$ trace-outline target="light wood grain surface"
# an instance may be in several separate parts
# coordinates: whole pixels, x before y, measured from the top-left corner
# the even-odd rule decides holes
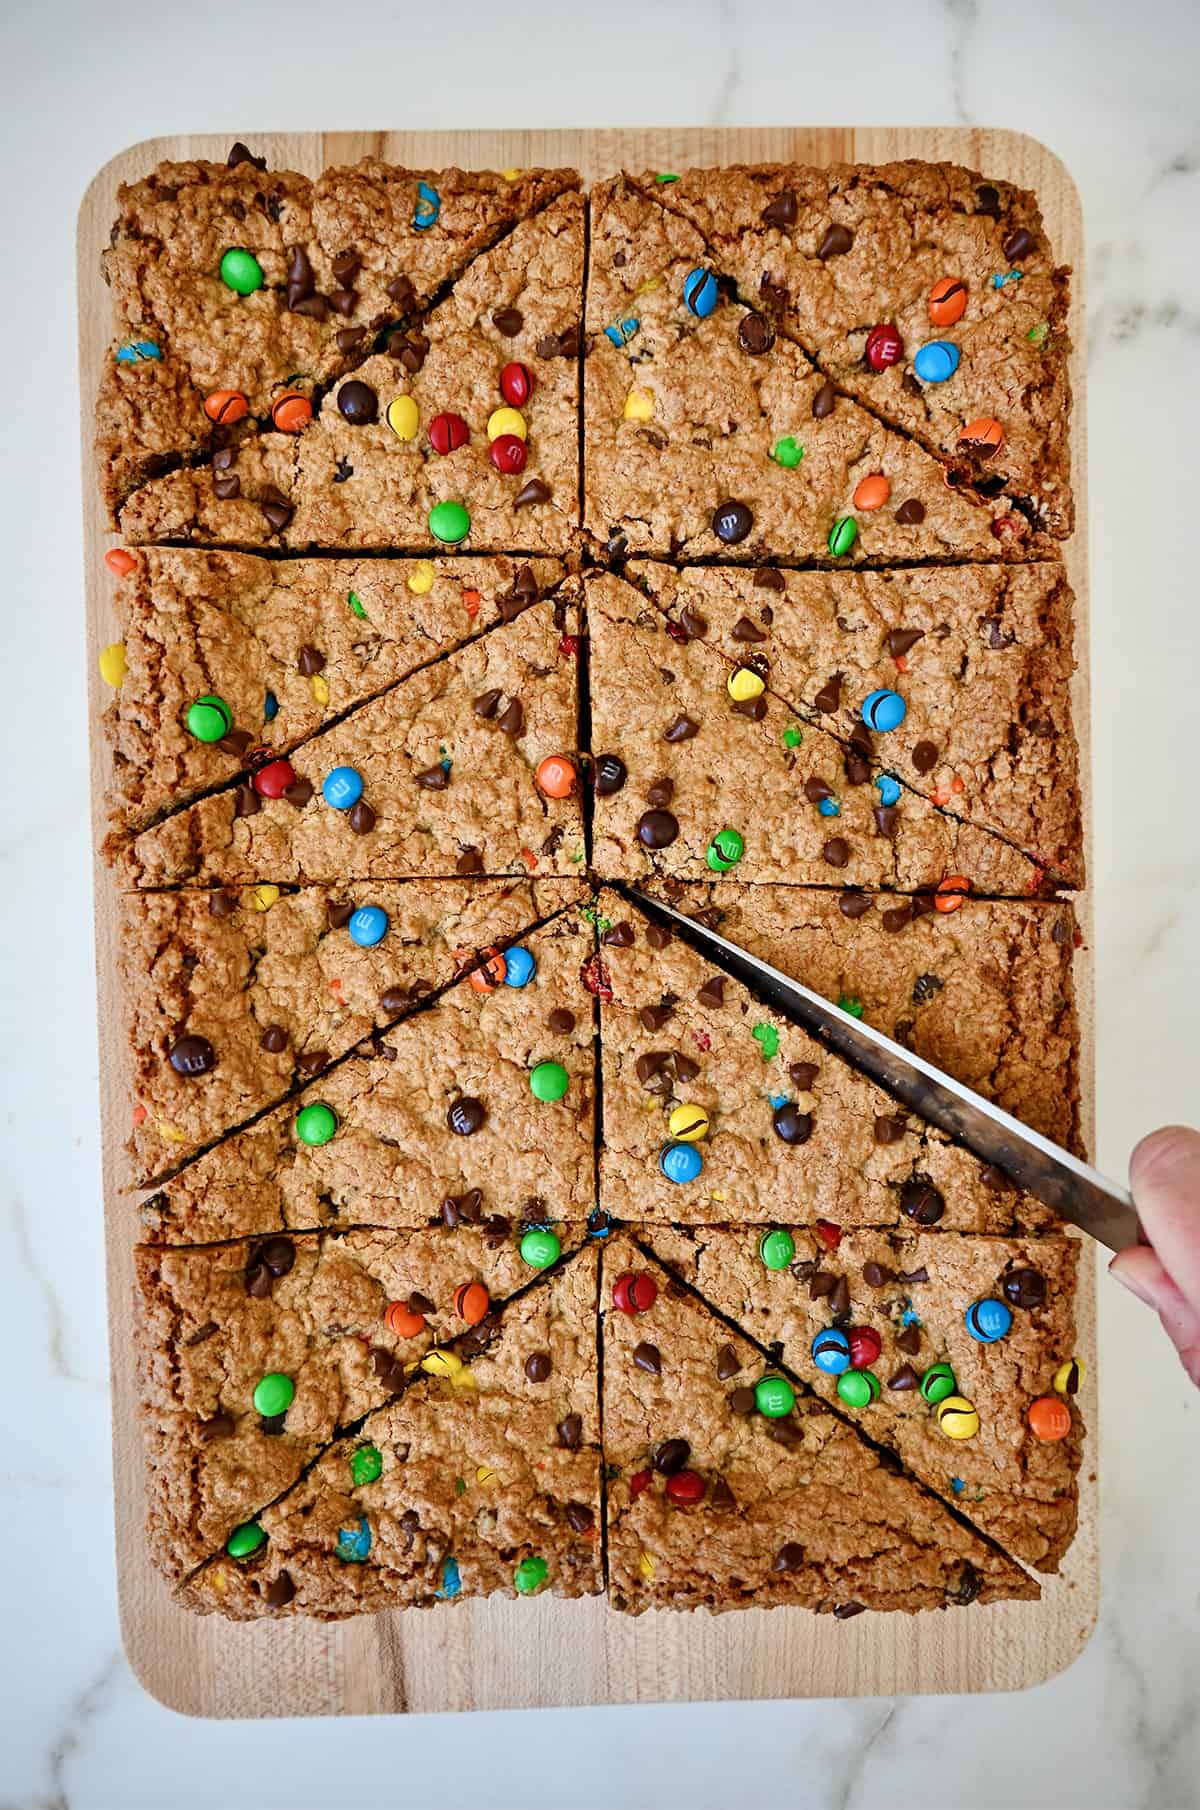
[[[1080,1403],[1090,1431],[1081,1476],[1079,1533],[1058,1579],[1043,1579],[1043,1601],[912,1616],[865,1615],[843,1623],[790,1608],[712,1615],[650,1611],[636,1619],[610,1612],[604,1601],[494,1600],[368,1617],[329,1626],[298,1619],[241,1626],[176,1608],[144,1551],[142,1466],[131,1332],[132,1248],[139,1225],[121,1154],[129,1111],[115,974],[116,921],[111,876],[96,859],[96,932],[118,1579],[123,1634],[130,1663],[149,1692],[174,1709],[203,1716],[253,1717],[750,1698],[878,1695],[1019,1688],[1052,1676],[1078,1656],[1095,1623],[1099,1591],[1095,1364]],[[1073,266],[1073,466],[1078,528],[1064,555],[1078,603],[1075,715],[1081,745],[1090,868],[1083,229],[1078,192],[1059,160],[1040,143],[1017,134],[964,128],[778,128],[242,134],[270,165],[308,173],[373,154],[412,168],[575,166],[587,180],[630,170],[792,159],[820,164],[843,160],[949,159],[1035,189],[1058,260]],[[147,141],[112,159],[89,185],[78,218],[78,263],[89,701],[94,726],[107,700],[95,666],[98,651],[118,634],[103,554],[110,542],[96,495],[91,453],[91,403],[111,337],[109,298],[99,272],[120,182],[143,177],[160,159],[226,158],[229,137],[193,136]],[[1079,903],[1086,941],[1076,960],[1088,1142],[1093,1098],[1091,914],[1086,894]],[[1093,1356],[1095,1334],[1095,1264],[1085,1259],[1078,1306],[1080,1352]],[[105,752],[97,729],[91,743],[93,822],[97,847],[104,834]]]

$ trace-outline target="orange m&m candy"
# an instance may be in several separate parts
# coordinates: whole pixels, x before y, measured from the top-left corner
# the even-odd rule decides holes
[[[505,959],[498,949],[493,946],[483,952],[483,961],[472,970],[469,976],[470,985],[476,990],[485,993],[493,992],[503,984],[507,970]]]
[[[136,558],[124,548],[111,548],[104,554],[104,562],[107,568],[116,576],[123,577],[129,574],[136,566]]]
[[[477,1281],[463,1284],[456,1290],[454,1297],[454,1309],[457,1315],[470,1325],[477,1325],[485,1318],[489,1310],[490,1303],[487,1290],[483,1284]]]
[[[941,913],[950,913],[960,908],[970,890],[970,882],[967,877],[959,875],[945,877],[937,887],[934,899],[935,908]]]
[[[577,777],[573,763],[563,755],[551,755],[543,759],[538,765],[535,776],[538,787],[546,796],[559,799],[568,797],[575,788]]]
[[[310,400],[298,391],[286,391],[274,401],[271,411],[272,421],[279,431],[294,434],[299,434],[312,418],[312,408]]]
[[[872,474],[860,481],[853,494],[853,501],[855,508],[865,511],[872,511],[884,506],[890,494],[890,484],[887,478],[881,474]]]
[[[396,1301],[389,1304],[384,1315],[385,1324],[394,1335],[400,1338],[413,1338],[424,1330],[426,1322],[423,1314],[415,1312],[403,1303]]]
[[[205,399],[204,410],[207,416],[216,423],[231,424],[241,420],[248,414],[249,405],[246,397],[242,392],[235,390],[216,390]]]
[[[1001,423],[994,418],[980,417],[967,422],[961,430],[958,444],[960,449],[979,458],[991,458],[1003,443],[1005,436]]]
[[[1031,1431],[1043,1442],[1053,1442],[1063,1439],[1071,1431],[1071,1410],[1060,1396],[1052,1395],[1035,1399],[1028,1409],[1028,1420]]]
[[[957,277],[942,277],[932,286],[928,298],[928,312],[931,323],[937,326],[948,326],[957,322],[965,311],[968,298],[967,286]]]

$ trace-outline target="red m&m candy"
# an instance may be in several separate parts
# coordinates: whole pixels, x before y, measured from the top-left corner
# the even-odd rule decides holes
[[[648,1468],[635,1472],[629,1479],[629,1489],[631,1500],[636,1499],[650,1484],[652,1480],[652,1471]]]
[[[489,449],[489,458],[495,469],[505,475],[514,475],[520,473],[526,466],[527,452],[525,443],[519,436],[512,434],[502,434],[492,440]]]
[[[534,386],[534,379],[532,374],[524,364],[514,361],[505,365],[500,374],[499,387],[504,399],[514,407],[520,407],[528,400]]]
[[[665,1489],[667,1497],[678,1505],[694,1504],[702,1500],[706,1491],[705,1481],[695,1472],[690,1470],[682,1470],[667,1478]]]
[[[281,798],[296,781],[296,773],[290,762],[285,759],[275,759],[253,773],[252,782],[254,789],[262,796],[270,798]]]
[[[879,1334],[872,1328],[851,1328],[848,1334],[851,1368],[856,1370],[869,1368],[878,1358],[881,1352],[881,1340]]]
[[[657,1286],[652,1278],[644,1273],[624,1272],[613,1285],[613,1304],[621,1311],[631,1314],[649,1311],[657,1299]]]
[[[429,424],[429,440],[434,450],[443,457],[466,444],[469,439],[469,429],[462,417],[452,412],[444,412],[436,415]]]
[[[890,324],[880,324],[871,328],[867,336],[865,350],[867,362],[874,371],[881,371],[896,364],[901,358],[903,351],[903,342],[895,326]]]

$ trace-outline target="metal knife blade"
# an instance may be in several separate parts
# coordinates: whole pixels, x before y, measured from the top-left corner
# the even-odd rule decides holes
[[[620,887],[649,916],[669,923],[702,953],[718,958],[722,966],[772,1007],[794,1019],[821,1042],[911,1110],[963,1144],[982,1162],[997,1166],[1017,1184],[1114,1252],[1140,1241],[1140,1227],[1130,1193],[1087,1164],[899,1044],[699,922],[631,886]]]

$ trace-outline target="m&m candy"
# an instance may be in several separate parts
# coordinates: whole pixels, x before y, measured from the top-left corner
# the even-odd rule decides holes
[[[903,342],[896,326],[889,324],[880,324],[871,328],[866,337],[865,348],[866,361],[872,370],[880,372],[898,363],[903,353]]]
[[[248,295],[256,291],[262,286],[264,279],[262,268],[253,254],[243,248],[234,247],[226,250],[221,259],[219,269],[220,278],[228,288],[241,295]]]
[[[773,1271],[784,1271],[793,1260],[795,1253],[795,1246],[793,1238],[785,1229],[777,1228],[764,1233],[760,1239],[758,1248],[760,1260],[767,1269]]]
[[[233,1529],[227,1540],[225,1549],[228,1555],[236,1559],[247,1558],[268,1542],[265,1530],[255,1521],[241,1524]]]
[[[654,1306],[658,1292],[657,1285],[651,1276],[643,1272],[624,1272],[613,1284],[613,1303],[620,1311],[630,1314],[647,1312]]]
[[[232,718],[228,707],[219,696],[208,694],[197,699],[188,708],[186,722],[189,733],[202,743],[214,743],[221,740],[229,731],[232,725]]]
[[[851,1368],[856,1370],[867,1369],[880,1357],[882,1346],[881,1338],[873,1327],[851,1328],[848,1335]]]
[[[991,1297],[978,1300],[970,1304],[964,1314],[964,1324],[971,1337],[981,1343],[993,1343],[1004,1337],[1011,1328],[1013,1316],[1006,1303]]]
[[[887,502],[890,494],[890,482],[883,474],[871,474],[860,481],[854,491],[852,500],[856,509],[869,512],[879,509]]]
[[[426,1323],[424,1314],[413,1309],[403,1302],[390,1302],[383,1315],[385,1326],[398,1338],[411,1338],[417,1336],[424,1330]]]
[[[635,387],[630,389],[626,397],[622,412],[622,419],[646,423],[654,417],[655,408],[653,396],[645,389]]]
[[[1071,1429],[1071,1412],[1065,1401],[1058,1395],[1038,1397],[1030,1405],[1027,1418],[1031,1430],[1037,1438],[1045,1442],[1055,1442],[1065,1438]]]
[[[850,1343],[846,1333],[837,1328],[831,1328],[816,1335],[812,1342],[811,1353],[814,1363],[822,1372],[832,1375],[839,1375],[849,1369],[851,1360]]]
[[[480,1281],[473,1281],[459,1286],[455,1293],[453,1303],[455,1313],[469,1325],[477,1325],[486,1317],[490,1304],[486,1287]]]
[[[944,277],[937,280],[929,291],[928,310],[930,320],[933,325],[943,327],[955,324],[962,316],[967,306],[968,296],[967,286],[957,277]]]
[[[1085,1367],[1081,1360],[1074,1357],[1059,1366],[1054,1375],[1052,1385],[1057,1394],[1068,1397],[1077,1393],[1086,1374]]]
[[[856,1408],[865,1407],[878,1398],[882,1388],[877,1378],[869,1369],[859,1370],[851,1369],[839,1375],[836,1386],[839,1397],[846,1405]]]
[[[548,1563],[542,1556],[530,1556],[520,1561],[513,1574],[513,1586],[519,1594],[528,1595],[536,1593],[545,1582],[548,1576]]]
[[[495,991],[507,978],[507,958],[497,949],[493,947],[484,952],[484,958],[469,974],[469,983],[477,992],[488,993]]]
[[[336,809],[343,810],[350,808],[363,796],[363,781],[359,771],[347,765],[331,769],[322,784],[322,795],[326,803]]]
[[[945,1362],[938,1362],[931,1366],[923,1375],[920,1385],[920,1391],[925,1402],[935,1405],[947,1398],[954,1395],[957,1389],[957,1382],[950,1365]]]
[[[428,435],[431,446],[440,455],[445,456],[467,444],[469,439],[469,430],[466,422],[457,413],[443,412],[434,416],[429,425]]]
[[[934,901],[935,909],[944,914],[952,913],[960,908],[970,891],[970,882],[967,877],[957,875],[944,877],[935,890]]]
[[[960,433],[958,444],[959,449],[981,459],[992,457],[1004,442],[1004,431],[1000,422],[994,418],[980,417],[965,423]]]
[[[746,702],[758,697],[765,691],[765,682],[759,673],[750,667],[739,667],[731,675],[727,682],[727,690],[730,698],[737,702]]]
[[[387,932],[389,920],[387,912],[379,906],[363,906],[354,911],[347,923],[348,934],[356,945],[366,948],[373,947],[381,941]]]
[[[356,1487],[361,1487],[375,1481],[381,1476],[383,1468],[382,1455],[378,1447],[371,1443],[366,1443],[356,1448],[349,1460],[352,1484]]]
[[[415,229],[422,231],[427,230],[435,224],[440,214],[441,202],[440,196],[435,187],[422,180],[418,182],[418,191],[412,223]]]
[[[743,837],[737,830],[727,827],[717,832],[708,846],[706,853],[707,866],[715,872],[727,872],[743,858],[745,846]]]
[[[392,400],[388,405],[385,412],[385,422],[396,437],[403,442],[408,442],[415,438],[419,429],[419,410],[414,398],[406,393]]]
[[[795,469],[802,461],[805,451],[804,447],[791,434],[780,438],[774,445],[769,456],[777,464],[786,469]]]
[[[669,1116],[668,1127],[672,1138],[687,1142],[694,1142],[706,1136],[710,1128],[710,1116],[705,1108],[687,1102],[674,1108]]]
[[[110,644],[103,649],[98,658],[98,667],[102,680],[112,688],[119,689],[127,673],[127,661],[125,643],[119,641]]]
[[[712,314],[717,305],[718,287],[716,279],[712,272],[703,267],[695,267],[689,273],[683,283],[683,298],[688,310],[699,318],[704,318]]]
[[[828,538],[828,549],[834,557],[843,557],[851,551],[857,539],[858,529],[854,517],[844,516],[835,521]]]
[[[756,1410],[768,1418],[782,1418],[791,1412],[795,1404],[795,1394],[790,1384],[784,1377],[773,1375],[762,1378],[755,1386],[754,1393]]]
[[[898,803],[901,796],[901,788],[898,781],[893,776],[884,774],[876,777],[873,783],[880,793],[880,804],[885,807],[893,806]]]
[[[953,376],[960,362],[960,350],[952,341],[929,341],[920,347],[914,357],[913,364],[916,376],[925,383],[941,383]]]
[[[364,1563],[371,1551],[372,1539],[369,1523],[366,1517],[360,1517],[357,1526],[341,1528],[338,1532],[335,1553],[340,1560],[349,1563]]]
[[[706,1492],[706,1486],[702,1477],[694,1471],[686,1469],[679,1471],[668,1477],[665,1486],[665,1495],[676,1505],[691,1505],[702,1501]]]
[[[693,1144],[685,1142],[675,1142],[667,1145],[660,1154],[659,1165],[662,1174],[671,1182],[682,1185],[696,1180],[702,1171],[703,1161],[700,1152]]]
[[[577,781],[575,765],[565,755],[551,755],[545,757],[536,768],[535,778],[538,788],[545,796],[557,799],[567,798],[574,791]]]
[[[454,545],[466,539],[470,531],[470,515],[461,502],[447,500],[438,503],[429,511],[428,522],[430,531],[439,542],[448,545]]]
[[[216,390],[206,397],[204,404],[204,411],[208,418],[216,423],[230,425],[244,419],[248,413],[248,400],[242,392],[235,390]]]
[[[565,1068],[557,1062],[547,1061],[536,1065],[530,1073],[530,1088],[534,1098],[542,1102],[553,1103],[562,1099],[568,1091],[569,1077]]]
[[[907,713],[907,707],[903,698],[893,690],[882,688],[870,692],[861,707],[861,716],[864,723],[871,731],[888,732],[900,727]]]
[[[506,402],[516,408],[522,407],[528,400],[533,391],[534,379],[528,367],[516,360],[506,364],[501,370],[499,380],[500,391]]]
[[[520,1243],[520,1252],[522,1259],[527,1265],[536,1269],[544,1269],[556,1262],[561,1253],[561,1243],[556,1234],[545,1228],[530,1228],[523,1236]]]
[[[269,1419],[285,1413],[295,1398],[295,1385],[290,1377],[280,1372],[271,1372],[264,1375],[255,1387],[252,1398],[254,1408],[262,1417]]]
[[[512,435],[523,441],[527,438],[527,426],[523,416],[517,409],[510,407],[502,407],[492,411],[487,423],[487,435],[490,442],[504,435]]]
[[[494,468],[503,475],[517,475],[524,469],[527,459],[527,450],[524,440],[515,434],[501,434],[492,440],[489,447],[489,459]]]
[[[254,771],[251,782],[255,791],[264,797],[275,799],[282,798],[296,782],[296,773],[290,762],[282,758],[271,761]]]
[[[120,346],[116,354],[116,363],[127,366],[160,360],[162,356],[161,349],[156,342],[147,339],[128,342]]]
[[[337,1131],[338,1121],[333,1109],[324,1102],[314,1102],[301,1109],[295,1121],[294,1130],[298,1140],[309,1147],[319,1147],[330,1141]]]
[[[298,391],[288,390],[273,401],[271,409],[272,422],[278,431],[298,435],[312,419],[313,410],[310,400]]]
[[[972,1438],[979,1432],[980,1420],[975,1405],[962,1396],[951,1394],[938,1403],[936,1410],[936,1418],[939,1429],[948,1437],[955,1440],[964,1440]]]
[[[502,960],[504,965],[503,981],[506,986],[513,988],[522,988],[532,980],[536,972],[536,961],[526,948],[517,946],[507,950]]]
[[[137,562],[133,554],[124,548],[110,548],[104,555],[104,563],[107,569],[118,577],[126,576],[135,569]]]

